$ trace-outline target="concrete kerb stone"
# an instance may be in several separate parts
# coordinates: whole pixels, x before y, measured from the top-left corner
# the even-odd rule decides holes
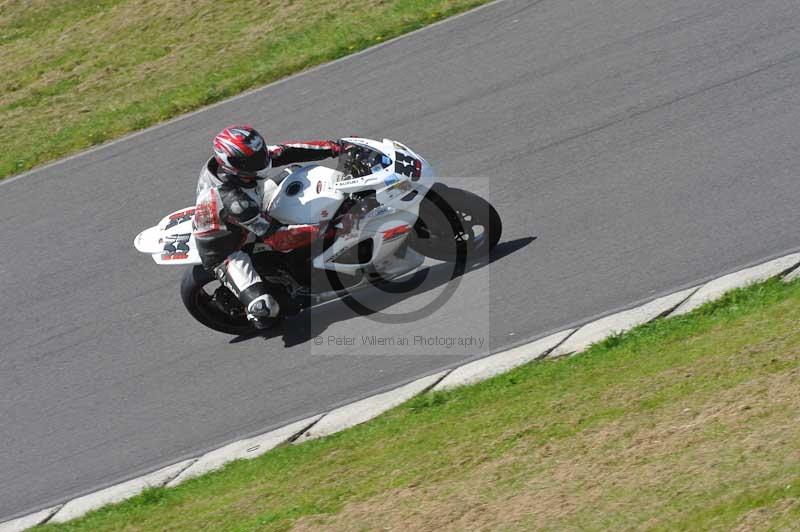
[[[21,532],[28,529],[48,521],[63,505],[60,505],[42,510],[13,520],[0,523],[0,532]]]
[[[333,410],[323,416],[321,420],[311,427],[293,442],[297,444],[326,436],[367,421],[419,394],[424,392],[433,386],[451,371],[447,370],[427,376],[390,391],[369,397]]]
[[[163,468],[154,472],[72,500],[63,505],[48,522],[61,523],[77,518],[91,511],[102,507],[106,505],[120,502],[137,495],[148,488],[163,486],[182,471],[193,463],[195,459],[189,459]]]
[[[542,357],[566,339],[576,329],[561,331],[527,344],[468,363],[453,370],[431,389],[431,391],[440,391],[476,383],[485,380]]]
[[[755,283],[764,281],[782,274],[794,268],[800,264],[800,253],[795,253],[766,262],[759,265],[726,275],[706,283],[669,315],[674,316],[688,313],[706,303],[720,297],[728,291]]]
[[[625,332],[637,326],[648,322],[670,312],[697,291],[698,286],[664,296],[638,307],[613,314],[599,319],[583,326],[548,354],[546,358],[554,358],[580,352],[586,349],[594,343],[598,342],[614,334]]]
[[[784,282],[788,283],[792,282],[797,279],[800,278],[800,267],[798,267],[788,272],[784,275],[783,280]]]
[[[238,441],[211,451],[203,455],[187,468],[166,484],[167,488],[178,485],[187,480],[221,468],[228,463],[240,459],[252,459],[265,453],[281,444],[289,442],[299,433],[303,432],[319,420],[323,415],[319,414],[254,437]]]

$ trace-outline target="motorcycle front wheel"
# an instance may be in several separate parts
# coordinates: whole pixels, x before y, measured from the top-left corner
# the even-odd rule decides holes
[[[502,221],[495,208],[487,201],[473,193],[436,183],[421,202],[419,218],[414,227],[414,235],[409,245],[416,251],[426,256],[439,260],[451,262],[457,259],[460,245],[465,250],[467,261],[485,257],[498,245],[502,231]]]

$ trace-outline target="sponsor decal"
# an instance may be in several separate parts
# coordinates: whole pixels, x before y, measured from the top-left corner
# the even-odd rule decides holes
[[[329,211],[325,209],[324,209],[320,211],[320,217],[323,218],[327,218],[329,215]]]
[[[363,218],[372,218],[382,216],[389,213],[389,212],[394,210],[387,206],[382,206],[374,209],[368,212]]]
[[[326,262],[333,262],[351,248],[351,245],[350,247],[346,247],[336,252],[328,258]]]
[[[173,214],[169,216],[169,221],[163,230],[166,230],[185,222],[191,220],[195,211],[194,207]]]
[[[410,232],[411,228],[409,225],[402,225],[384,231],[382,232],[383,236],[383,240],[386,242],[399,238],[405,235]]]
[[[191,234],[179,234],[177,235],[170,235],[165,237],[165,243],[161,257],[164,260],[173,260],[188,259],[190,249],[188,243],[191,237]]]
[[[385,186],[389,186],[394,184],[398,182],[400,180],[399,179],[396,175],[392,175],[384,179],[384,182]]]
[[[409,191],[413,188],[410,182],[406,179],[404,179],[387,188],[386,191],[388,199],[391,200],[404,193]]]
[[[319,194],[321,193],[322,189],[322,181],[320,180],[321,181],[317,181],[316,188],[316,193]]]
[[[402,180],[397,183],[388,190],[411,191],[412,187],[411,183],[407,180]]]

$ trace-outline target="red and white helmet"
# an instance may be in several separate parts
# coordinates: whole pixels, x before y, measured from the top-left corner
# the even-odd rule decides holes
[[[249,125],[232,125],[225,128],[215,136],[212,143],[217,164],[219,178],[252,183],[257,179],[266,177],[266,171],[270,166],[268,149],[262,136]]]

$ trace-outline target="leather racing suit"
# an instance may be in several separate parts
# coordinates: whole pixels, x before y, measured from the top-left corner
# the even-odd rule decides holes
[[[248,183],[219,177],[217,161],[212,157],[205,165],[198,179],[196,206],[194,218],[194,235],[203,266],[210,271],[230,290],[234,293],[247,310],[248,318],[258,326],[258,318],[263,316],[264,303],[267,308],[269,317],[276,317],[280,309],[277,302],[268,292],[265,284],[254,268],[250,255],[242,250],[243,246],[266,238],[277,228],[266,212],[270,199],[277,186],[275,182],[269,179],[254,180]],[[310,141],[306,142],[291,142],[268,147],[270,167],[320,160],[338,155],[339,143],[332,141]],[[257,303],[262,312],[252,310]]]

